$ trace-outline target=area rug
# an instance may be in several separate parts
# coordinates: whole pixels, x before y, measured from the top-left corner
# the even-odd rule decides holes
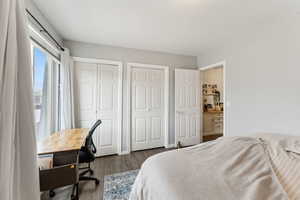
[[[128,200],[131,190],[133,184],[139,171],[140,170],[131,170],[133,171],[128,171],[121,173],[114,174],[105,176],[104,179],[104,185],[103,200]]]

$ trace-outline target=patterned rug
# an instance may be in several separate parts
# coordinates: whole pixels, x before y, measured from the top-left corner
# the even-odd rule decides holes
[[[133,171],[128,171],[126,172],[109,175],[105,176],[104,179],[104,187],[103,200],[128,200],[131,190],[132,186],[139,171],[140,170],[131,170]]]

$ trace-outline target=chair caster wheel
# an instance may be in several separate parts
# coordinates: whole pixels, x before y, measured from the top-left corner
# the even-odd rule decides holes
[[[49,193],[49,197],[51,198],[55,196],[55,192],[52,190],[50,190]]]
[[[100,183],[99,180],[96,180],[95,183],[97,185]]]

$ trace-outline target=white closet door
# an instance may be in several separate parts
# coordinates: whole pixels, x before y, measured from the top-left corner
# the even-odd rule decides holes
[[[132,107],[132,149],[133,151],[138,150],[160,147],[164,145],[164,78],[164,71],[162,70],[138,68],[132,68]]]
[[[96,119],[97,94],[97,64],[86,63],[80,62],[75,62],[74,93],[75,99],[75,105],[76,127],[85,128],[89,128],[92,126]]]
[[[102,123],[96,130],[93,136],[94,142],[97,149],[97,156],[115,154],[117,153],[117,140],[119,127],[118,126],[118,105],[118,101],[119,69],[117,65],[96,64],[80,62],[75,62],[75,88],[76,122],[76,127],[81,128],[91,128],[97,119],[101,119]]]
[[[119,71],[118,66],[110,65],[100,64],[98,68],[98,84],[97,89],[98,93],[97,100],[98,104],[97,105],[97,118],[102,120],[102,123],[94,135],[94,141],[97,148],[97,155],[99,156],[104,155],[108,155],[117,153],[118,121],[118,106],[122,106],[118,104],[118,81]]]
[[[201,141],[200,131],[201,102],[201,97],[200,84],[201,86],[200,77],[200,70],[188,70],[176,69],[175,72],[175,125],[176,123],[175,130],[175,143],[179,142],[185,146],[197,144]]]

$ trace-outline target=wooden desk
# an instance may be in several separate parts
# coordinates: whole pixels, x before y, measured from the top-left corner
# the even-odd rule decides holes
[[[55,133],[50,136],[39,142],[38,141],[38,146],[37,150],[39,155],[48,154],[52,154],[60,152],[74,151],[78,151],[84,144],[84,143],[89,131],[89,129],[68,129]]]
[[[40,170],[40,190],[45,191],[50,190],[54,194],[53,190],[57,188],[62,187],[68,185],[74,185],[72,192],[72,199],[78,199],[79,176],[78,167],[78,158],[79,152],[81,148],[84,144],[86,138],[89,132],[89,129],[67,129],[53,134],[38,143],[38,154],[41,155],[49,154],[53,154],[53,168],[48,169],[44,170]]]

